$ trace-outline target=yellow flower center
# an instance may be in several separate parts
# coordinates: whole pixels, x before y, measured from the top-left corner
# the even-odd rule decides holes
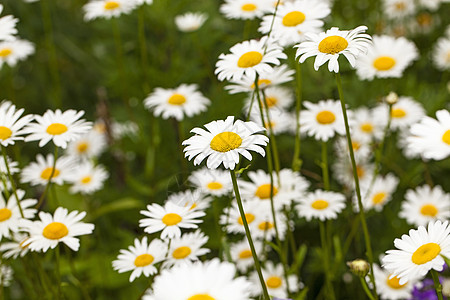
[[[53,123],[47,127],[46,132],[51,135],[59,135],[66,132],[68,129],[66,125],[59,123]]]
[[[418,24],[424,27],[431,25],[432,21],[432,16],[430,14],[426,13],[421,13],[416,17],[417,19]]]
[[[375,194],[372,199],[373,203],[376,204],[380,204],[384,201],[386,197],[386,193],[382,192]]]
[[[282,24],[287,27],[293,27],[298,25],[304,22],[305,20],[305,16],[302,12],[298,11],[292,11],[285,15],[282,20]]]
[[[237,63],[238,67],[243,68],[249,68],[259,64],[262,60],[263,56],[260,52],[254,51],[249,51],[251,52],[244,53],[239,59]]]
[[[172,105],[181,105],[186,102],[186,98],[183,95],[179,94],[174,94],[168,99],[168,103]]]
[[[151,264],[154,260],[154,258],[152,255],[148,254],[143,254],[141,255],[140,255],[135,258],[134,265],[137,267],[144,267]]]
[[[87,176],[85,177],[84,177],[81,179],[81,183],[86,184],[90,183],[92,180],[91,176]]]
[[[65,237],[68,233],[68,229],[65,224],[58,222],[53,222],[49,224],[43,229],[43,236],[48,239],[55,240],[61,239],[61,238]]]
[[[239,147],[242,143],[242,138],[237,134],[233,132],[223,132],[218,134],[211,140],[210,145],[211,149],[212,149],[219,152],[227,152],[235,149]]]
[[[197,294],[195,295],[194,295],[188,298],[187,300],[216,300],[215,298],[210,296],[211,295],[205,294]]]
[[[246,219],[248,224],[249,224],[254,221],[255,217],[254,215],[250,213],[246,213],[245,215],[245,219]],[[243,222],[242,217],[239,217],[237,222],[241,225],[243,225]]]
[[[266,102],[266,106],[270,108],[271,107],[275,106],[277,104],[278,100],[276,97],[267,97],[265,98]],[[263,103],[262,100],[261,102]]]
[[[107,1],[104,5],[104,9],[107,10],[112,10],[116,9],[120,7],[120,4],[118,2],[114,1]]]
[[[315,200],[311,205],[311,207],[317,210],[322,210],[328,207],[329,205],[330,204],[326,201],[321,199],[317,200]]]
[[[273,228],[274,226],[275,225],[271,222],[265,221],[266,222],[261,222],[258,226],[258,227],[260,230],[264,230],[265,231]]]
[[[448,130],[444,133],[442,137],[442,141],[447,144],[450,145],[450,129]]]
[[[219,182],[212,182],[208,183],[207,187],[212,190],[218,190],[223,188],[223,185]]]
[[[355,141],[353,142],[352,143],[352,148],[355,150],[359,150],[359,149],[361,146],[361,144]]]
[[[9,138],[10,136],[11,138],[12,132],[9,128],[4,126],[0,126],[0,140],[5,140]]]
[[[391,113],[391,117],[396,118],[402,118],[406,116],[406,114],[405,110],[404,110],[400,108],[395,108],[397,109],[392,109]]]
[[[88,143],[84,142],[82,142],[77,145],[77,150],[79,153],[83,153],[87,151],[88,147]]]
[[[12,50],[8,48],[3,48],[5,49],[1,49],[0,52],[0,57],[5,57],[9,56],[12,52]]]
[[[274,289],[278,288],[282,285],[282,281],[280,277],[276,276],[270,276],[266,281],[267,286],[272,289]]]
[[[263,184],[258,187],[255,193],[255,196],[259,197],[262,200],[269,199],[270,197],[271,188],[271,184]],[[278,191],[276,187],[273,187],[273,196],[275,196],[276,195]]]
[[[426,204],[421,207],[420,213],[425,216],[429,216],[434,217],[437,215],[438,211],[438,209],[432,204]]]
[[[174,250],[172,254],[173,258],[178,259],[183,259],[187,257],[191,252],[191,250],[190,248],[186,246],[182,246]]]
[[[395,276],[390,279],[389,278],[386,281],[387,285],[392,288],[395,289],[399,289],[403,288],[406,284],[400,284],[399,282],[399,278],[396,276]]]
[[[44,169],[41,174],[41,178],[45,180],[49,180],[52,173],[53,168],[51,167]],[[53,178],[55,178],[59,176],[60,172],[58,169],[55,169],[53,173],[52,179]]]
[[[340,36],[329,36],[324,39],[319,43],[318,50],[323,53],[331,54],[335,54],[340,52],[346,49],[348,45],[348,43],[346,39]]]
[[[249,3],[247,4],[242,5],[241,9],[244,11],[249,11],[247,12],[253,11],[257,9],[257,6],[254,4]]]
[[[259,79],[258,82],[258,87],[262,88],[267,86],[271,84],[272,83],[271,80],[267,79]],[[255,84],[253,83],[252,82],[251,88],[253,89],[255,88]]]
[[[432,260],[439,255],[441,251],[441,248],[438,244],[434,243],[428,243],[419,247],[413,254],[411,259],[414,264],[420,265],[424,264]]]
[[[357,174],[358,178],[362,178],[364,176],[365,172],[363,168],[359,166],[357,166],[356,169]]]
[[[389,70],[395,66],[396,62],[392,57],[386,56],[381,56],[374,60],[373,65],[377,70],[381,71],[385,71]]]
[[[362,127],[360,127],[363,132],[369,133],[373,132],[373,125],[369,123],[365,123],[360,126]]]
[[[1,210],[0,208],[0,222],[6,221],[7,220],[11,217],[12,213],[10,209],[6,208],[2,208]]]
[[[321,124],[330,124],[334,122],[336,118],[334,114],[330,111],[322,111],[318,113],[316,117],[317,122]]]
[[[182,217],[175,213],[167,213],[162,219],[162,221],[165,225],[170,226],[175,225],[182,221]]]
[[[239,258],[242,259],[247,259],[251,257],[252,257],[252,253],[251,250],[246,249],[248,250],[244,250],[239,253]]]
[[[404,2],[396,2],[394,6],[397,11],[404,11],[406,8],[406,6]]]

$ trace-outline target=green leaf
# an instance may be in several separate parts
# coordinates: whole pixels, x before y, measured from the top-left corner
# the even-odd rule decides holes
[[[251,166],[251,164],[247,165],[247,166],[236,171],[235,170],[235,174],[241,174]]]
[[[306,298],[308,290],[308,287],[305,287],[295,299],[296,300],[302,300]]]
[[[129,197],[125,197],[127,198],[122,198],[115,201],[114,202],[103,205],[98,209],[94,211],[90,214],[90,221],[94,220],[104,215],[119,211],[127,210],[132,209],[142,208],[142,202],[137,199]]]

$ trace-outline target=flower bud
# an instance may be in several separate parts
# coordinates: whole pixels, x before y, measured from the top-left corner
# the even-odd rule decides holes
[[[399,98],[397,94],[394,92],[390,92],[385,98],[385,100],[388,104],[393,105],[397,103],[398,102],[398,98]]]
[[[362,259],[357,259],[346,263],[352,273],[360,277],[365,277],[368,273],[370,268],[368,262]]]

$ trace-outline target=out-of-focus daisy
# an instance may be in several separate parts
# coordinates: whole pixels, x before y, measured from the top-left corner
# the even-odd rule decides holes
[[[427,229],[423,226],[419,226],[417,230],[411,229],[408,235],[404,234],[401,239],[394,239],[394,246],[398,249],[386,251],[386,256],[382,259],[383,263],[383,267],[393,274],[391,276],[398,276],[400,285],[410,281],[414,280],[419,277],[423,277],[432,269],[442,272],[445,262],[441,255],[450,257],[450,229],[448,221],[444,222],[438,221],[428,223]]]
[[[254,107],[251,111],[250,116],[250,120],[255,122],[264,126],[269,133],[269,129],[271,129],[275,135],[286,133],[292,133],[295,129],[295,116],[289,112],[282,109],[273,108],[272,110],[269,110],[270,122],[267,118],[265,121],[265,124],[262,124],[259,109],[259,107]]]
[[[364,107],[354,110],[353,119],[354,122],[351,128],[352,140],[354,137],[363,141],[368,142],[374,140],[372,139],[378,140],[382,139],[385,123],[380,122],[376,117],[374,111]]]
[[[0,104],[0,144],[5,147],[15,144],[15,140],[22,140],[25,138],[21,136],[23,133],[23,127],[29,124],[34,117],[31,115],[26,115],[20,118],[25,110],[23,109],[17,110],[15,105],[12,105],[10,101],[5,101]]]
[[[136,5],[140,5],[147,4],[149,5],[153,3],[153,0],[134,0],[136,3]]]
[[[34,53],[35,49],[34,44],[26,40],[22,40],[16,39],[18,40],[0,42],[0,68],[5,63],[11,67],[16,66],[17,62],[26,59],[30,55]]]
[[[434,64],[438,69],[443,71],[450,70],[450,38],[448,37],[444,37],[439,39],[438,40],[433,49],[433,53],[432,57]]]
[[[147,237],[143,237],[141,241],[136,238],[134,241],[134,245],[129,246],[127,250],[122,249],[116,260],[112,261],[113,268],[120,273],[132,271],[129,279],[130,283],[143,274],[148,277],[158,272],[157,271],[155,264],[164,260],[167,250],[166,245],[161,241],[157,239],[153,240],[148,244]]]
[[[439,7],[441,3],[446,2],[443,0],[419,0],[419,6],[420,6],[427,9],[431,11],[436,11]]]
[[[408,223],[417,226],[426,226],[430,221],[440,220],[444,221],[450,219],[450,194],[445,192],[439,185],[432,188],[425,184],[424,186],[418,187],[414,190],[408,190],[405,196],[405,200],[402,204],[399,216],[407,220]]]
[[[352,136],[352,147],[356,160],[362,161],[366,161],[370,158],[373,153],[368,143],[363,140],[358,136]],[[348,144],[346,137],[340,137],[336,140],[335,147],[335,152],[339,158],[348,159],[350,160],[350,154]]]
[[[231,257],[236,266],[240,272],[245,272],[252,266],[254,266],[254,262],[250,246],[247,239],[245,239],[240,242],[231,245],[230,250]],[[254,241],[255,250],[257,255],[260,260],[261,258],[261,253],[263,245],[260,241]]]
[[[324,22],[321,20],[329,15],[331,10],[328,4],[318,0],[315,1],[301,0],[290,2],[286,2],[280,5],[279,5],[275,18],[273,14],[264,16],[260,26],[259,31],[264,34],[268,34],[270,30],[272,30],[271,35],[282,47],[290,46],[303,40],[304,33],[309,32],[320,32]]]
[[[154,203],[151,205],[147,205],[147,210],[141,210],[140,213],[149,218],[146,218],[139,220],[139,227],[145,227],[144,231],[148,233],[153,233],[161,231],[161,239],[180,237],[181,235],[181,228],[191,228],[193,229],[198,228],[198,224],[204,221],[197,218],[203,217],[205,213],[201,211],[191,210],[190,207],[179,206],[168,200],[164,206],[164,207]]]
[[[246,300],[250,299],[250,292],[251,284],[243,277],[236,277],[236,268],[232,263],[226,262],[220,262],[218,258],[204,263],[198,262],[190,264],[185,264],[168,269],[164,269],[159,276],[155,277],[151,293],[152,296],[147,299],[158,300],[213,300],[225,299],[242,300]]]
[[[261,103],[265,106],[269,108],[269,110],[273,110],[277,111],[281,109],[287,109],[293,104],[294,100],[294,96],[292,90],[288,88],[284,87],[280,87],[272,86],[274,87],[269,87],[264,90],[265,101],[265,105],[263,104],[264,100],[263,95],[260,96],[261,100]],[[255,94],[253,101],[252,111],[255,111],[259,113],[259,105],[257,102],[256,96]],[[247,112],[249,107],[252,102],[252,98],[251,96],[246,99],[244,107],[244,111]]]
[[[234,121],[234,116],[230,116],[225,120],[213,121],[205,125],[206,130],[197,127],[191,130],[195,135],[183,142],[185,155],[190,160],[194,157],[194,165],[198,165],[207,157],[206,166],[211,169],[216,169],[222,163],[225,168],[233,170],[239,161],[239,154],[250,160],[253,158],[249,151],[254,151],[264,156],[265,154],[263,147],[268,144],[268,137],[262,134],[255,134],[265,130],[263,127],[253,122],[244,122],[240,120]]]
[[[17,190],[17,194],[18,200],[13,193],[5,202],[5,200],[0,192],[0,241],[4,237],[10,238],[12,233],[19,233],[19,223],[22,218],[17,202],[19,201],[25,218],[33,218],[36,212],[36,209],[32,208],[38,201],[34,199],[23,199],[25,192],[22,190]]]
[[[285,280],[283,268],[281,264],[274,265],[271,261],[267,261],[264,268],[262,270],[263,277],[267,287],[269,294],[274,297],[286,298],[288,296],[286,292],[287,284]],[[256,272],[253,272],[250,277],[250,279],[253,283],[253,288],[254,295],[262,294],[262,291],[258,276]],[[292,274],[288,276],[290,292],[296,292],[298,289],[298,279],[296,275]]]
[[[10,286],[13,279],[13,270],[10,266],[1,264],[3,265],[0,265],[0,285],[6,287]]]
[[[225,226],[225,230],[229,233],[245,233],[244,224],[238,208],[237,203],[233,203],[231,207],[226,209],[220,218],[220,224]],[[249,227],[253,227],[255,223],[254,223],[257,216],[263,213],[263,207],[259,201],[260,200],[254,200],[252,201],[245,201],[245,218],[249,226]]]
[[[19,20],[11,15],[7,15],[0,18],[0,40],[5,40],[10,41],[16,39],[15,34],[17,34],[16,24]],[[3,5],[0,5],[0,15],[3,11]]]
[[[117,140],[122,138],[126,136],[133,138],[134,137],[138,134],[139,130],[139,129],[138,125],[134,122],[133,121],[119,122],[113,121],[111,124],[111,132],[113,139]]]
[[[414,2],[414,0],[383,0],[383,11],[387,18],[395,20],[395,19],[402,18],[413,15],[416,11],[416,6]]]
[[[99,156],[105,149],[107,145],[106,135],[95,130],[91,130],[86,133],[82,135],[77,139],[69,143],[67,147],[67,154],[76,157],[80,160],[95,158]]]
[[[3,252],[2,256],[7,259],[13,257],[11,258],[15,259],[20,256],[21,257],[25,256],[29,251],[30,250],[28,247],[24,246],[23,245],[25,241],[29,238],[28,234],[19,233],[12,235],[12,241],[10,242],[2,242],[0,246],[0,252]]]
[[[20,170],[18,167],[18,162],[14,161],[12,161],[7,155],[6,160],[6,161],[8,165],[10,174],[14,174],[19,172]],[[3,157],[1,160],[0,158],[0,173],[2,174],[6,174],[8,173],[8,169],[5,163],[5,161]]]
[[[280,65],[280,59],[285,59],[288,57],[282,51],[281,47],[269,41],[266,36],[258,40],[250,40],[239,43],[230,48],[231,54],[221,54],[217,63],[215,73],[221,81],[231,79],[238,82],[245,74],[254,80],[255,80],[257,74],[270,72],[273,70],[272,65]]]
[[[94,224],[80,222],[85,217],[86,212],[71,211],[70,214],[66,208],[58,207],[54,212],[53,216],[49,213],[41,211],[39,215],[40,220],[34,221],[23,219],[20,225],[23,230],[27,232],[30,236],[23,244],[23,246],[27,246],[33,251],[41,251],[46,252],[49,248],[54,249],[60,242],[66,244],[71,250],[78,251],[80,244],[80,242],[77,236],[91,234],[95,228]]]
[[[262,239],[271,240],[276,235],[275,228],[275,224],[273,216],[271,212],[270,202],[263,202],[261,206],[260,213],[256,215],[255,219],[253,223],[250,227],[250,231],[253,237],[256,239],[264,240]],[[279,236],[280,240],[284,240],[286,235],[285,234],[287,229],[286,216],[281,213],[276,213],[275,215],[277,226]]]
[[[444,159],[450,155],[450,113],[446,110],[440,110],[436,112],[437,120],[427,116],[423,117],[419,123],[412,125],[410,131],[411,135],[407,138],[408,146],[414,153],[420,153],[424,158],[429,159],[441,160]]]
[[[208,18],[207,14],[203,13],[194,12],[189,12],[182,15],[179,15],[175,17],[175,23],[178,29],[183,32],[192,32],[198,30],[204,23],[207,19]]]
[[[226,18],[231,19],[253,19],[262,17],[266,13],[272,9],[271,4],[269,0],[225,0],[225,3],[222,4],[220,8],[220,12],[224,14]]]
[[[85,14],[84,17],[85,21],[89,21],[98,18],[104,18],[109,19],[113,17],[117,17],[123,14],[127,14],[131,12],[135,7],[137,3],[133,0],[134,1],[126,0],[92,0],[83,6],[83,10]]]
[[[353,188],[355,184],[353,174],[353,168],[349,156],[345,157],[343,156],[337,155],[336,159],[333,163],[333,175],[339,183],[349,188]],[[356,165],[357,175],[360,183],[370,182],[372,180],[375,166],[367,161],[367,159],[363,158],[356,158]]]
[[[39,140],[39,147],[42,147],[52,140],[55,145],[64,149],[67,147],[67,143],[77,139],[91,128],[91,122],[87,122],[83,119],[79,118],[84,115],[84,111],[67,110],[63,112],[58,109],[55,111],[48,110],[41,116],[35,114],[35,119],[36,123],[31,123],[24,129],[24,133],[30,134],[25,139],[26,142]]]
[[[85,161],[75,167],[71,175],[69,181],[73,184],[70,188],[71,193],[91,194],[102,188],[104,182],[108,177],[108,173],[103,166],[99,165],[95,166],[91,161]]]
[[[412,291],[414,287],[415,281],[409,281],[403,284],[399,284],[399,279],[396,275],[391,278],[391,273],[381,268],[376,264],[373,265],[373,270],[377,289],[377,293],[380,295],[381,299],[399,300],[406,299],[410,299]]]
[[[371,80],[375,77],[380,78],[400,78],[403,74],[404,71],[413,61],[418,59],[418,50],[414,43],[403,37],[396,38],[388,35],[383,35],[381,36],[373,36],[373,43],[368,48],[367,54],[359,56],[356,63],[356,72],[360,79],[366,79]]]
[[[210,103],[210,100],[203,96],[198,90],[198,86],[195,84],[182,84],[176,88],[172,89],[157,88],[144,100],[144,104],[147,109],[152,110],[155,116],[161,116],[165,119],[173,117],[180,121],[186,116],[191,117],[204,111],[206,111],[207,107]]]
[[[317,190],[311,193],[310,193],[298,200],[298,205],[295,207],[300,217],[305,217],[308,222],[313,218],[318,218],[322,221],[329,219],[335,219],[340,212],[345,208],[345,196],[339,193],[329,191]]]
[[[199,230],[198,231],[183,234],[181,237],[172,239],[170,243],[170,248],[165,262],[163,266],[164,267],[182,264],[193,261],[197,261],[199,257],[206,254],[210,252],[210,250],[206,248],[202,248],[208,240],[208,236],[207,236]]]
[[[67,156],[58,158],[55,166],[53,171],[54,160],[54,156],[52,154],[48,154],[46,158],[39,153],[36,157],[36,162],[31,163],[22,169],[21,176],[21,182],[26,183],[28,182],[32,185],[46,185],[51,177],[51,182],[58,185],[62,185],[65,181],[69,181],[72,177],[72,172],[74,167],[74,163],[73,158]]]
[[[396,189],[399,182],[398,178],[390,173],[383,177],[379,175],[373,182],[369,181],[364,181],[364,184],[361,185],[361,194],[363,198],[363,204],[365,211],[373,208],[377,211],[381,211],[385,204],[391,200],[392,196]],[[357,206],[356,197],[354,198],[355,206]]]
[[[345,132],[345,127],[341,105],[339,101],[328,99],[330,100],[322,100],[315,104],[305,100],[303,103],[306,109],[300,112],[300,130],[301,132],[313,137],[318,140],[327,141],[335,135],[335,133],[343,135]]]
[[[199,210],[203,211],[209,207],[212,200],[212,198],[205,194],[199,189],[193,191],[189,190],[172,194],[169,196],[167,201],[169,201],[179,206],[187,207],[191,210]]]
[[[339,72],[339,66],[338,59],[340,54],[344,55],[352,67],[355,67],[356,58],[361,54],[366,52],[371,40],[370,35],[363,33],[367,30],[367,26],[360,26],[350,31],[341,31],[338,27],[334,27],[326,31],[318,34],[312,33],[305,33],[305,41],[293,47],[298,48],[296,52],[296,58],[300,57],[298,62],[303,63],[308,57],[316,56],[314,65],[316,71],[319,67],[329,61],[328,66],[329,71],[337,73]]]
[[[199,189],[204,193],[209,194],[215,196],[222,196],[226,195],[231,192],[232,188],[231,180],[229,175],[227,171],[216,169],[218,170],[211,170],[205,167],[199,170],[192,172],[188,179],[195,187]]]
[[[391,122],[390,127],[393,129],[405,129],[409,127],[413,124],[417,122],[425,115],[425,111],[422,105],[411,97],[400,96],[396,104],[392,105],[391,114]],[[389,115],[389,109],[387,104],[383,103],[374,109],[374,113],[379,122],[383,124],[387,124]]]

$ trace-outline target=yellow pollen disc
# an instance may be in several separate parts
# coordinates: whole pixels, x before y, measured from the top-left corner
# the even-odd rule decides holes
[[[359,150],[360,146],[361,147],[360,143],[356,142],[352,142],[352,148],[355,150]]]
[[[442,137],[442,141],[447,144],[450,145],[450,129],[448,130],[444,133]]]
[[[365,173],[364,169],[358,166],[356,168],[358,178],[362,178],[363,177]]]
[[[258,82],[258,87],[262,88],[267,86],[271,84],[272,83],[271,80],[267,79],[259,79]],[[255,88],[255,84],[253,83],[252,82],[251,88],[253,89]]]
[[[246,213],[245,215],[245,219],[246,219],[248,224],[249,224],[254,221],[255,217],[254,215],[250,213]],[[243,225],[243,221],[241,217],[239,217],[237,222],[241,225]]]
[[[92,179],[91,176],[87,176],[83,178],[82,177],[81,181],[83,184],[87,184],[91,182]]]
[[[79,153],[83,153],[87,151],[88,147],[88,143],[84,142],[80,143],[77,146],[77,150]]]
[[[175,225],[182,221],[182,217],[175,213],[167,213],[162,219],[162,221],[165,225],[170,226]]]
[[[3,48],[5,49],[1,49],[0,52],[0,57],[5,57],[9,56],[12,52],[12,50],[8,48]]]
[[[244,250],[239,253],[239,258],[242,259],[246,259],[252,257],[252,253],[251,250],[250,250],[246,249],[248,250]]]
[[[441,248],[438,244],[434,243],[428,243],[419,247],[413,254],[411,259],[414,264],[420,265],[424,264],[432,260],[439,255],[441,251]]]
[[[298,25],[304,22],[305,20],[305,16],[302,12],[298,11],[292,11],[285,15],[282,20],[282,24],[287,27],[293,27]]]
[[[401,2],[396,2],[394,6],[397,11],[403,11],[407,8],[406,7],[405,3]]]
[[[207,294],[197,294],[195,295],[194,295],[188,298],[187,300],[216,300],[216,299]]]
[[[270,222],[266,221],[268,222],[261,222],[258,226],[258,227],[260,230],[264,230],[265,231],[273,228],[274,226],[274,224]]]
[[[182,246],[174,250],[172,254],[173,258],[178,259],[183,259],[187,257],[191,252],[191,250],[190,248],[186,246]]]
[[[54,168],[51,167],[44,169],[41,174],[41,178],[45,180],[49,180],[53,169]],[[58,169],[55,169],[53,174],[52,178],[55,178],[59,176],[60,172]]]
[[[257,6],[254,4],[246,4],[242,5],[241,9],[244,11],[249,11],[247,12],[253,11],[257,9]]]
[[[360,127],[363,132],[369,133],[373,132],[373,125],[369,123],[365,123],[360,126],[362,127]]]
[[[168,103],[174,105],[181,105],[186,102],[186,98],[183,95],[179,94],[174,94],[168,99]]]
[[[4,126],[0,126],[0,140],[5,140],[9,138],[10,136],[11,138],[12,132],[9,128]]]
[[[346,39],[342,37],[338,36],[329,36],[324,39],[319,43],[318,50],[323,53],[331,54],[335,54],[340,52],[346,49],[348,45],[348,43]]]
[[[0,222],[6,221],[7,220],[11,217],[12,213],[10,209],[6,208],[2,208],[1,210],[0,208]]]
[[[372,199],[373,203],[376,204],[380,204],[384,201],[386,197],[386,193],[382,192],[375,194]]]
[[[141,255],[140,255],[135,258],[134,265],[137,267],[144,267],[151,264],[154,260],[154,258],[152,255],[148,254],[143,254]]]
[[[431,25],[432,21],[432,16],[430,14],[426,13],[422,13],[417,16],[417,20],[418,24],[424,27],[429,26]]]
[[[274,289],[278,288],[282,285],[282,281],[280,277],[276,276],[271,276],[273,277],[269,277],[266,281],[267,286],[272,289]]]
[[[223,132],[218,134],[211,140],[210,145],[211,149],[220,152],[227,152],[235,149],[239,147],[242,143],[242,138],[237,134],[233,132]]]
[[[51,135],[59,135],[65,133],[68,129],[66,125],[59,123],[53,123],[47,127],[46,132]]]
[[[434,217],[437,215],[438,211],[438,209],[432,204],[426,204],[421,207],[420,213],[425,216],[429,216]]]
[[[223,188],[223,185],[219,182],[212,182],[208,183],[207,187],[212,190],[218,190]]]
[[[43,229],[43,236],[48,239],[55,240],[61,239],[61,238],[65,237],[68,233],[68,229],[65,224],[58,222],[53,222],[49,224]]]
[[[275,106],[277,104],[278,100],[277,98],[273,97],[266,97],[266,103],[267,107],[270,107],[268,108]]]
[[[319,199],[320,200],[315,200],[311,205],[311,207],[317,210],[322,210],[328,207],[329,205],[329,203],[327,201]]]
[[[391,113],[391,117],[396,118],[402,118],[406,116],[406,112],[402,109],[400,108],[396,108],[398,109],[392,109]]]
[[[334,122],[336,118],[334,114],[330,111],[322,111],[318,113],[316,117],[317,122],[321,124],[330,124]]]
[[[406,284],[400,284],[399,282],[399,278],[396,276],[392,277],[394,278],[389,279],[389,276],[388,279],[386,281],[387,285],[394,289],[399,289],[403,288]]]
[[[270,198],[271,188],[271,184],[263,184],[258,187],[255,193],[255,196],[259,197],[262,200],[268,199]],[[275,196],[276,195],[278,191],[276,187],[273,187],[273,196]]]
[[[396,62],[392,57],[386,56],[381,56],[374,60],[373,64],[374,68],[375,68],[380,71],[385,71],[389,70],[395,66]]]
[[[120,4],[118,2],[114,1],[107,1],[104,5],[104,9],[107,10],[111,10],[116,9],[120,7]]]
[[[249,68],[259,64],[262,60],[263,56],[260,52],[254,51],[249,51],[251,52],[244,53],[239,59],[237,63],[238,67],[243,68]]]

